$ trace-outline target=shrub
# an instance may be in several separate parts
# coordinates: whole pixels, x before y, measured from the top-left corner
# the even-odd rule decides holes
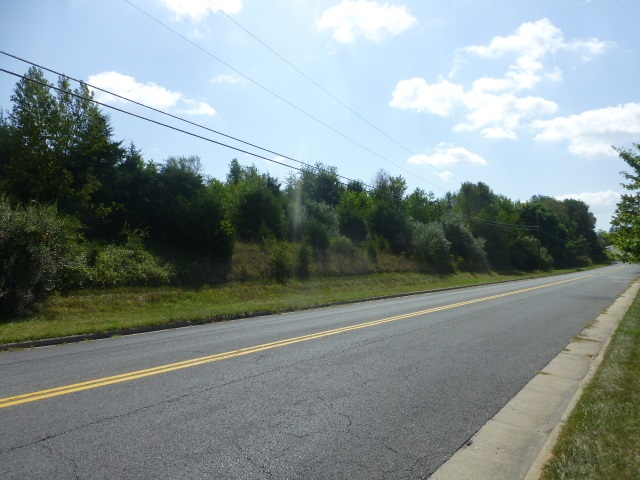
[[[309,243],[317,254],[323,254],[330,247],[330,236],[328,228],[323,224],[317,221],[306,221],[303,229],[304,237]]]
[[[271,248],[270,262],[271,276],[279,283],[285,283],[290,279],[293,274],[293,261],[288,246],[285,242],[276,242],[278,241],[272,243]]]
[[[91,268],[91,281],[94,285],[104,287],[160,285],[170,283],[174,274],[171,268],[146,249],[143,240],[145,233],[139,230],[124,230],[127,238],[125,245],[110,244],[98,249],[95,256],[94,264]]]
[[[371,232],[377,236],[385,239],[394,253],[400,253],[408,250],[411,240],[411,227],[408,215],[400,207],[393,205],[381,204],[374,210],[371,221]]]
[[[348,237],[344,236],[339,236],[334,239],[333,245],[333,249],[336,253],[349,256],[353,256],[357,253],[357,249],[353,243]]]
[[[312,250],[310,246],[305,243],[301,243],[298,252],[298,256],[297,275],[302,278],[306,278],[309,277],[310,271],[310,266],[312,258]]]
[[[369,238],[365,243],[365,248],[367,255],[371,261],[376,262],[377,262],[378,258],[378,247],[377,243],[375,239]]]
[[[546,271],[552,268],[554,261],[547,249],[543,246],[540,247],[540,259],[538,259],[538,240],[532,236],[521,236],[516,242],[511,251],[511,262],[516,269],[531,271],[535,270],[539,268]]]
[[[474,237],[468,227],[457,217],[452,216],[447,218],[443,222],[443,227],[446,238],[450,243],[450,248],[451,252],[457,260],[458,267],[463,270],[472,271],[487,271],[488,265],[484,248],[484,240]]]
[[[412,245],[413,256],[425,267],[440,272],[448,272],[452,270],[450,251],[450,243],[446,237],[442,226],[438,223],[434,223],[424,224],[417,222],[413,224]]]
[[[62,289],[64,280],[72,284],[79,271],[81,277],[83,268],[83,257],[76,255],[81,237],[78,232],[78,225],[67,218],[60,215],[55,207],[34,203],[12,207],[6,198],[0,197],[0,315],[24,315],[37,308],[39,303],[56,289]]]

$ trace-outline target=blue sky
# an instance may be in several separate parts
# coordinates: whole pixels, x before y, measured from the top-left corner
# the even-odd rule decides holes
[[[640,142],[640,34],[637,27],[640,5],[636,0],[406,0],[402,1],[336,0],[6,0],[0,3],[0,49],[202,125],[309,164],[318,161],[338,167],[340,175],[369,182],[380,168],[406,179],[410,190],[419,187],[440,197],[459,188],[462,181],[485,182],[497,193],[522,202],[537,194],[584,199],[598,219],[597,228],[607,229],[622,189],[620,171],[627,168],[610,146],[627,147]],[[135,143],[146,159],[160,163],[172,155],[199,155],[207,175],[223,180],[233,157],[285,179],[291,169],[105,109],[111,118],[115,138]],[[96,99],[241,148],[246,146],[96,92]],[[9,110],[16,77],[0,73],[0,108]],[[1,68],[22,74],[28,69],[26,64],[0,55]],[[277,156],[248,148],[271,159]]]

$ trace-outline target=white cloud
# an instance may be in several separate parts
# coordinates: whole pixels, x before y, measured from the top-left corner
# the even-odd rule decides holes
[[[392,94],[392,98],[389,104],[392,107],[396,107],[405,110],[415,110],[419,112],[431,113],[442,116],[450,116],[455,105],[464,102],[465,95],[463,87],[452,83],[441,78],[437,84],[430,84],[421,78],[413,78],[413,79],[399,81]]]
[[[606,208],[615,207],[620,200],[622,194],[611,190],[606,191],[596,192],[584,192],[580,193],[559,195],[555,197],[558,200],[572,199],[581,200],[595,208],[600,208],[604,207]]]
[[[462,48],[462,52],[473,54],[482,58],[497,58],[510,54],[516,54],[516,59],[505,76],[514,89],[531,89],[544,78],[555,80],[560,79],[562,74],[559,68],[548,74],[541,76],[540,72],[544,69],[543,59],[549,54],[554,54],[561,50],[566,50],[581,53],[584,60],[590,60],[593,56],[601,54],[608,48],[612,47],[614,43],[593,38],[588,40],[580,40],[576,39],[566,42],[562,31],[551,23],[548,19],[542,19],[535,22],[524,23],[511,36],[495,36],[488,45],[474,45]]]
[[[455,178],[454,177],[453,173],[447,170],[440,173],[438,173],[438,176],[442,181],[447,182],[453,178]]]
[[[497,58],[508,55],[514,56],[513,60],[502,78],[485,76],[476,79],[469,89],[441,78],[433,85],[420,77],[398,82],[393,92],[389,105],[393,107],[444,116],[452,116],[456,107],[463,107],[466,111],[465,117],[454,126],[454,131],[479,131],[486,139],[517,139],[519,130],[524,124],[542,116],[553,115],[560,109],[555,102],[533,95],[523,96],[518,92],[532,89],[543,80],[557,82],[562,80],[562,70],[558,67],[548,68],[543,64],[547,56],[561,50],[579,53],[586,59],[601,53],[614,44],[596,39],[566,41],[562,32],[547,19],[524,23],[510,36],[495,36],[487,45],[471,45],[455,51],[454,66],[449,79],[459,70],[470,55],[485,59]],[[577,152],[584,142],[572,144],[573,150]]]
[[[152,82],[144,84],[136,81],[134,77],[121,74],[117,72],[112,71],[93,75],[88,78],[88,83],[130,99],[158,109],[167,109],[176,106],[178,102],[184,96],[179,92],[171,91]],[[96,99],[106,103],[110,102],[115,103],[124,101],[99,91],[95,91]]]
[[[389,106],[407,110],[411,110],[443,116],[450,116],[456,106],[465,106],[468,111],[465,120],[454,127],[454,131],[481,130],[484,137],[495,139],[517,139],[516,131],[523,119],[556,112],[558,107],[555,103],[541,98],[532,96],[521,98],[509,93],[497,95],[485,91],[500,90],[505,87],[504,81],[488,78],[482,78],[476,81],[471,91],[466,92],[463,87],[440,78],[438,83],[430,84],[421,78],[399,81],[393,92]]]
[[[318,30],[333,30],[333,38],[340,43],[347,44],[353,43],[359,36],[375,42],[379,42],[386,38],[395,36],[405,31],[417,23],[416,19],[412,17],[405,6],[391,6],[387,4],[381,5],[374,1],[362,0],[343,0],[340,4],[332,6],[323,13],[317,24]]]
[[[186,17],[194,21],[201,21],[206,19],[210,14],[218,12],[220,10],[228,14],[236,14],[240,12],[242,7],[242,0],[217,0],[213,1],[205,0],[161,0],[161,3],[174,14],[174,18],[179,21]]]
[[[615,213],[617,205],[621,198],[621,194],[611,190],[598,192],[586,192],[571,194],[567,194],[555,196],[556,199],[560,201],[567,199],[571,199],[582,200],[589,206],[591,211],[597,219],[597,228],[604,229],[608,229],[611,219]]]
[[[169,110],[184,105],[180,112],[195,115],[215,115],[216,111],[210,105],[186,98],[181,92],[169,90],[152,82],[140,83],[133,77],[112,71],[91,75],[88,79],[88,83],[126,98],[160,110]],[[96,100],[105,103],[126,103],[126,101],[95,89],[94,93]]]
[[[522,120],[540,115],[555,113],[559,108],[554,102],[538,97],[518,97],[511,93],[504,93],[500,95],[489,94],[475,91],[471,91],[465,97],[465,104],[470,111],[466,116],[466,122],[459,123],[454,127],[454,131],[480,130],[485,138],[498,139],[517,139],[517,131],[520,127]]]
[[[424,154],[414,155],[406,161],[411,164],[428,164],[438,168],[456,165],[461,165],[484,166],[488,165],[487,161],[481,156],[470,151],[464,148],[442,143],[437,146],[434,153],[430,155]],[[447,175],[451,176],[451,172],[443,172]]]
[[[216,110],[208,104],[204,102],[192,100],[184,100],[188,108],[181,110],[182,113],[190,115],[213,116],[217,114]]]
[[[569,141],[569,151],[574,155],[593,158],[602,156],[614,157],[618,154],[611,146],[619,143],[636,140],[640,134],[640,103],[629,103],[621,106],[602,108],[564,117],[559,117],[549,120],[542,120],[534,121],[531,125],[533,129],[541,131],[534,138],[540,142],[548,142]]]

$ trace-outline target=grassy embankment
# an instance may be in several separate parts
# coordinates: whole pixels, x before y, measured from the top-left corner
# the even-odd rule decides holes
[[[554,449],[551,460],[545,467],[541,480],[569,479],[584,480],[635,480],[640,478],[640,294],[621,322],[598,369],[569,418]]]
[[[258,247],[247,245],[238,245],[228,283],[192,288],[170,286],[81,290],[64,294],[57,294],[47,300],[39,313],[23,318],[0,322],[0,344],[80,334],[111,332],[191,322],[204,322],[265,313],[273,313],[359,299],[436,289],[480,284],[522,278],[535,275],[515,274],[511,275],[458,273],[449,275],[432,275],[419,272],[419,267],[413,260],[381,252],[375,261],[371,261],[362,250],[343,254],[335,252],[320,261],[313,261],[310,267],[310,277],[306,279],[293,278],[284,284],[268,280],[268,253]]]

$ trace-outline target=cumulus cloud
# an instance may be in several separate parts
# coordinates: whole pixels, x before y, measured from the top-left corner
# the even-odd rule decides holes
[[[501,78],[485,76],[475,79],[469,88],[441,78],[435,83],[430,83],[420,77],[399,81],[394,89],[389,105],[393,107],[444,116],[451,116],[458,107],[465,112],[463,118],[453,126],[454,131],[480,131],[485,138],[500,140],[506,139],[513,140],[518,138],[518,132],[524,125],[556,113],[560,109],[554,101],[532,95],[524,96],[520,92],[533,89],[542,80],[558,82],[562,80],[562,72],[559,67],[547,68],[544,63],[547,56],[561,50],[579,53],[585,60],[601,53],[614,44],[596,39],[583,40],[575,39],[566,41],[562,32],[547,19],[542,19],[535,22],[524,23],[509,36],[496,36],[487,45],[472,45],[457,50],[454,59],[454,69],[449,76],[450,80],[471,55],[482,59],[491,59],[511,55],[513,60]],[[576,151],[583,144],[579,142],[571,147]],[[541,122],[537,128],[543,128]],[[541,133],[540,140],[545,137]]]
[[[88,79],[88,83],[121,96],[144,104],[157,109],[164,110],[179,108],[181,112],[194,115],[216,115],[215,109],[206,103],[186,98],[181,92],[172,91],[153,82],[143,83],[139,82],[133,77],[112,71],[91,75]],[[126,101],[97,90],[94,92],[96,100],[105,103],[122,103]]]
[[[181,110],[182,113],[190,115],[212,116],[217,114],[216,110],[208,104],[204,102],[187,99],[185,101],[187,108]]]
[[[500,80],[487,78],[478,79],[471,90],[467,91],[461,86],[440,78],[436,84],[430,84],[422,78],[399,81],[393,92],[389,105],[393,107],[444,116],[450,116],[456,107],[464,107],[468,112],[464,120],[454,127],[454,131],[481,130],[483,137],[495,139],[517,139],[516,131],[523,119],[535,117],[539,115],[555,113],[559,108],[554,102],[538,97],[518,97],[511,93],[494,94],[488,92],[501,90],[505,87]]]
[[[498,95],[471,90],[465,97],[465,104],[469,111],[464,122],[460,122],[454,127],[454,131],[481,130],[482,135],[486,138],[495,139],[517,139],[516,131],[520,128],[521,122],[525,119],[556,112],[559,108],[554,102],[538,97],[518,97],[511,93],[505,93]]]
[[[387,4],[381,5],[375,1],[361,0],[343,0],[342,2],[327,9],[322,15],[317,23],[318,30],[332,30],[334,39],[339,43],[348,44],[353,43],[359,37],[375,42],[379,42],[387,38],[395,36],[405,31],[417,23],[416,19],[411,15],[405,6],[391,6]]]
[[[587,111],[579,114],[547,120],[534,121],[531,125],[533,129],[540,131],[534,138],[540,142],[548,142],[569,141],[569,151],[574,155],[593,158],[598,157],[614,157],[618,155],[611,145],[636,140],[640,134],[640,103],[629,103],[624,105]]]
[[[215,3],[208,0],[161,0],[161,3],[174,14],[175,20],[179,21],[186,17],[196,22],[204,20],[211,14],[221,10],[228,14],[236,14],[240,12],[242,7],[242,0],[215,0]]]
[[[574,199],[583,201],[589,206],[591,211],[597,219],[597,227],[603,229],[608,229],[610,221],[615,213],[617,205],[621,198],[621,194],[611,190],[597,192],[584,192],[580,193],[559,195],[555,197],[557,200]]]
[[[443,167],[448,167],[456,165],[487,166],[487,162],[483,157],[468,150],[462,147],[458,147],[449,144],[441,143],[435,149],[434,154],[424,154],[414,155],[406,161],[411,164],[427,164],[438,168]],[[452,176],[450,172],[442,172],[446,175]]]
[[[615,44],[612,42],[602,41],[596,38],[585,40],[574,39],[568,42],[564,38],[562,31],[551,23],[549,19],[542,19],[535,22],[528,22],[521,25],[511,36],[495,36],[488,45],[473,45],[462,48],[462,52],[472,54],[482,58],[497,58],[507,55],[516,55],[515,61],[510,67],[505,77],[514,89],[531,89],[544,78],[539,74],[544,68],[543,60],[549,54],[554,54],[561,50],[566,50],[581,53],[584,59],[587,60],[602,53],[608,48]],[[562,74],[557,68],[551,75],[552,80]]]
[[[419,112],[431,113],[442,116],[449,116],[456,105],[464,102],[465,95],[463,87],[452,83],[441,78],[436,84],[430,84],[422,78],[412,78],[412,79],[399,81],[392,94],[392,99],[388,105],[405,110],[415,110]]]

